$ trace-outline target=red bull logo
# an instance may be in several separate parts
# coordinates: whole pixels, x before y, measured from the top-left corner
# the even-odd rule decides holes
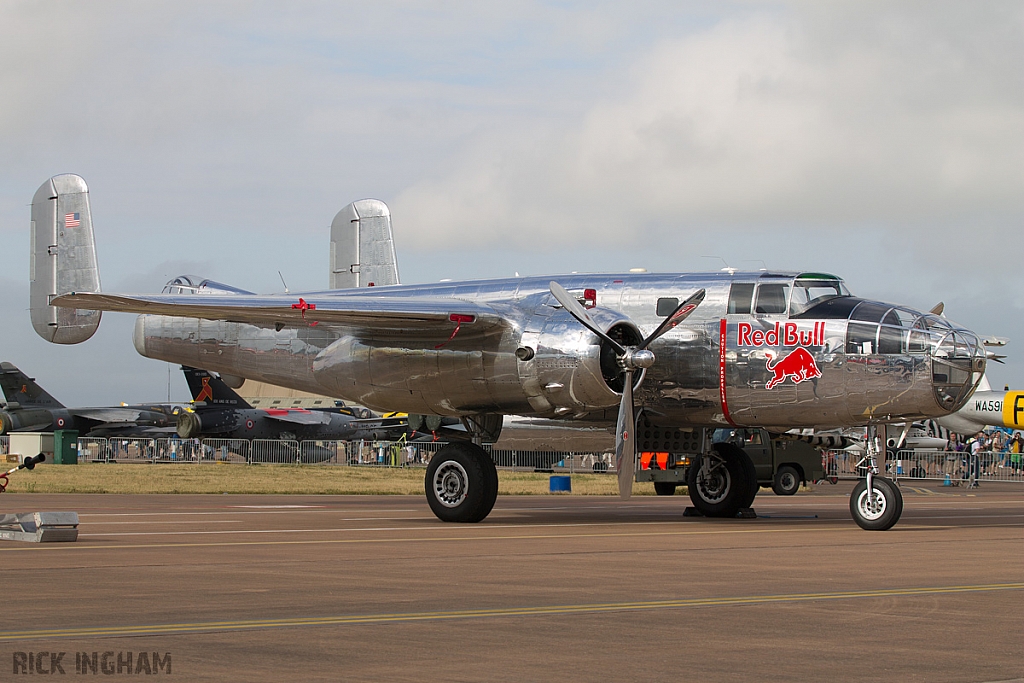
[[[774,374],[766,385],[766,389],[770,390],[788,378],[792,378],[795,384],[816,378],[821,377],[821,373],[812,355],[805,349],[801,347],[796,349],[785,357],[773,363],[775,354],[770,351],[766,364],[767,369]]]

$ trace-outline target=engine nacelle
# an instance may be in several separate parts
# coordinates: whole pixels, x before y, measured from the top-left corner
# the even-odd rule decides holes
[[[538,330],[524,332],[517,353],[520,379],[535,412],[548,413],[558,416],[577,415],[618,406],[623,388],[623,375],[614,349],[586,329],[566,311],[560,309],[528,326]],[[618,312],[595,308],[589,311],[592,319],[614,339],[624,345],[638,345],[642,336],[630,320]],[[640,382],[643,374],[637,373],[634,378],[634,386]]]
[[[473,344],[460,348],[457,337],[450,345],[413,347],[364,342],[354,337],[342,337],[316,356],[312,366],[316,381],[331,393],[376,409],[439,415],[465,415],[495,413],[555,416],[580,415],[618,406],[622,388],[622,374],[615,352],[563,310],[548,308],[527,320],[521,329],[494,339],[492,346]],[[640,343],[640,334],[628,319],[616,312],[591,309],[592,317],[615,339],[628,346]],[[638,383],[643,375],[636,373],[634,381]]]
[[[51,429],[55,420],[53,412],[45,409],[25,409],[12,412],[0,411],[0,434],[7,434],[13,431],[20,430],[30,427],[35,431],[43,431]]]

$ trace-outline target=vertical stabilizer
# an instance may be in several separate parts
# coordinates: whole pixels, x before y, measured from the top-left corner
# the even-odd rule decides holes
[[[17,404],[21,409],[32,408],[58,409],[64,407],[62,404],[40,387],[33,378],[27,376],[14,365],[8,362],[1,362],[0,367],[0,387],[8,404]]]
[[[49,303],[54,296],[71,292],[100,292],[100,285],[87,185],[79,175],[65,174],[53,177],[42,184],[33,197],[30,230],[30,308],[33,327],[40,336],[53,343],[72,344],[83,342],[92,336],[100,323],[101,312],[52,307]]]
[[[380,200],[364,199],[349,204],[336,215],[331,225],[330,271],[330,289],[336,289],[399,284],[397,265],[392,230],[390,212],[386,204]]]
[[[207,371],[186,366],[182,366],[186,381],[195,402],[203,402],[208,406],[214,406],[244,409],[253,407],[226,384],[223,380]]]

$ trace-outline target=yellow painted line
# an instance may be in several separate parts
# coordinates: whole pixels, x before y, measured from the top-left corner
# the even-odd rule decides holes
[[[191,633],[230,630],[252,630],[310,626],[345,625],[550,615],[589,614],[611,612],[770,604],[873,598],[912,597],[1013,590],[1024,590],[1024,583],[983,584],[835,592],[698,598],[657,601],[516,607],[470,610],[337,616],[157,624],[128,626],[109,626],[0,632],[0,642],[39,639],[153,635]]]

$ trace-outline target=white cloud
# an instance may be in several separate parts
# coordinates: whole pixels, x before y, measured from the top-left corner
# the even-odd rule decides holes
[[[910,229],[939,226],[949,236],[966,214],[1004,217],[986,226],[988,233],[1006,230],[1005,218],[1018,219],[1024,214],[1024,101],[1017,86],[1024,53],[1019,33],[988,24],[967,27],[974,39],[950,40],[950,34],[965,28],[952,22],[878,11],[869,30],[792,13],[762,14],[721,22],[703,32],[659,44],[633,66],[625,89],[593,103],[584,115],[531,131],[491,131],[451,173],[422,179],[397,197],[395,214],[413,216],[422,243],[441,235],[481,242],[515,230],[520,237],[572,242],[585,235],[616,236],[628,225],[632,234],[656,227],[701,225],[736,226],[758,231],[767,223],[846,226],[880,222]],[[909,22],[917,31],[899,30]],[[1004,42],[998,50],[988,39]]]

